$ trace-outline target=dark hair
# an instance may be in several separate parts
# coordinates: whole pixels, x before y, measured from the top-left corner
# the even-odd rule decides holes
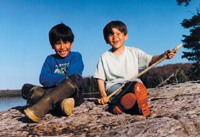
[[[106,25],[103,30],[104,38],[107,44],[109,43],[109,42],[108,38],[109,34],[113,34],[112,28],[116,28],[123,33],[124,33],[125,36],[127,33],[128,33],[126,25],[122,22],[120,21],[112,21]]]
[[[60,24],[59,24],[53,27],[49,32],[49,40],[52,47],[53,49],[54,47],[54,46],[57,42],[61,40],[65,43],[68,41],[68,42],[73,43],[74,39],[74,35],[72,31],[69,27],[62,23]]]

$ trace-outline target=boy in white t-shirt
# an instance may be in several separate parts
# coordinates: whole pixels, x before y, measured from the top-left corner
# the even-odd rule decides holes
[[[113,113],[118,114],[125,112],[129,110],[134,110],[131,108],[137,108],[139,113],[145,116],[149,115],[149,108],[147,102],[147,91],[145,87],[140,79],[136,79],[133,81],[128,81],[133,77],[137,75],[139,68],[145,68],[149,66],[157,61],[166,55],[170,60],[175,54],[170,50],[165,51],[163,54],[154,56],[149,55],[142,51],[136,48],[132,47],[128,47],[124,46],[124,42],[128,39],[128,34],[126,26],[123,22],[119,21],[112,21],[106,25],[103,31],[106,43],[110,45],[111,49],[107,51],[103,54],[100,57],[94,74],[94,78],[96,78],[98,83],[99,90],[101,94],[101,99],[98,99],[98,103],[101,104],[109,103],[113,106],[112,109]],[[119,88],[123,84],[127,82],[127,84],[118,92],[109,99],[106,97]],[[129,88],[126,87],[130,84]]]

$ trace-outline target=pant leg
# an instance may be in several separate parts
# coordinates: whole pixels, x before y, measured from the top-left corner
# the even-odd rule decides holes
[[[120,94],[122,91],[122,89],[119,90],[119,91],[110,98],[108,103],[110,104],[114,104],[113,105],[118,103],[119,99],[121,98]],[[122,86],[123,83],[120,83],[116,84],[112,86],[107,90],[107,94],[108,96],[118,89],[118,88]]]
[[[27,98],[27,102],[29,106],[31,106],[37,103],[46,93],[47,92],[49,92],[49,89],[46,89],[42,87],[38,86],[34,86],[30,91],[30,93],[28,97]]]
[[[83,94],[84,90],[84,81],[81,75],[77,73],[75,74],[74,74],[70,76],[69,77],[74,84],[76,84],[77,88],[79,89],[75,96],[72,97],[75,99],[75,106],[79,106],[80,105],[84,102],[84,98]]]
[[[24,99],[27,99],[27,95],[28,95],[30,91],[35,85],[34,85],[27,83],[23,85],[21,90],[21,94]]]
[[[31,106],[40,100],[41,98],[44,94],[46,90],[39,86],[37,86],[30,84],[24,84],[21,90],[22,97],[27,100],[27,104],[30,106]]]
[[[143,83],[140,79],[136,78],[138,79],[135,79],[131,81],[127,82],[123,88],[124,91],[122,92],[127,93],[130,92],[134,93],[134,88],[136,83],[138,82]],[[122,94],[123,94],[124,93],[122,93]]]
[[[139,82],[143,83],[142,82],[141,80],[137,78],[138,79],[135,79],[126,83],[124,87],[121,89],[109,99],[109,104],[117,104],[122,96],[126,93],[131,92],[135,93],[134,92],[134,86],[136,83],[136,81]],[[107,95],[109,96],[111,94],[124,84],[125,83],[118,83],[110,87],[107,91]]]
[[[71,96],[75,95],[78,90],[77,86],[68,78],[70,77],[66,77],[65,79],[58,84],[55,88],[51,90],[51,92],[46,93],[38,102],[31,107],[29,108],[36,116],[41,118],[45,116],[49,111],[55,108],[56,104],[57,103],[66,98],[73,97]]]

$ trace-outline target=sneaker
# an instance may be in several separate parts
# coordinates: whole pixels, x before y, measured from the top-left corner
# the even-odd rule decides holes
[[[72,111],[74,110],[75,102],[74,98],[65,98],[67,99],[63,99],[60,104],[62,112],[66,115],[69,115],[67,116],[71,115]]]
[[[131,109],[134,105],[136,101],[136,96],[132,93],[128,93],[123,96],[122,97],[119,104],[114,107],[113,109],[113,113],[118,114],[120,114],[125,111]]]
[[[142,83],[138,82],[135,84],[134,90],[137,101],[138,106],[139,110],[139,112],[145,116],[148,116],[149,114],[149,109],[147,101],[147,90],[146,88]]]

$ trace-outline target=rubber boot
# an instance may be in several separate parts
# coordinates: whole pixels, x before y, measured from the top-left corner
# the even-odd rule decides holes
[[[76,93],[78,89],[76,85],[72,82],[71,81],[67,76],[63,81],[50,92],[45,95],[35,104],[33,106],[26,109],[24,111],[28,118],[35,122],[39,122],[48,112],[54,108],[55,108],[57,102],[61,101],[66,98],[70,97]]]
[[[119,103],[113,108],[113,113],[118,114],[120,114],[125,111],[131,109],[134,105],[136,101],[136,96],[132,93],[127,93],[123,96],[121,97],[123,98],[121,98]]]
[[[76,84],[77,88],[79,89],[75,96],[72,97],[74,98],[67,98],[63,99],[57,107],[60,107],[56,109],[60,111],[63,113],[63,114],[68,116],[71,115],[72,112],[75,106],[79,106],[84,101],[83,98],[83,92],[82,94],[83,90],[82,92],[83,88],[83,79],[81,75],[76,73],[77,74],[74,74],[70,76],[69,75],[69,79],[73,82],[72,83]]]
[[[21,90],[21,94],[24,99],[27,99],[27,95],[28,95],[30,91],[35,85],[30,84],[26,83],[27,84],[24,84]]]
[[[72,111],[74,110],[75,102],[74,98],[65,98],[67,99],[63,99],[60,104],[61,110],[63,114],[68,116],[71,115]]]
[[[42,87],[33,85],[31,84],[24,84],[21,91],[22,95],[23,98],[27,100],[27,105],[31,106],[39,101],[43,95],[44,95],[45,91]]]
[[[145,85],[139,82],[137,82],[134,87],[134,92],[137,100],[137,104],[139,109],[139,112],[145,116],[148,116],[149,114],[149,109],[147,101],[147,90],[145,86],[143,86]]]
[[[33,89],[32,87],[28,95],[27,96],[27,103],[30,107],[31,106],[38,102],[42,97],[45,93],[45,91],[42,87],[38,86],[34,86]]]

